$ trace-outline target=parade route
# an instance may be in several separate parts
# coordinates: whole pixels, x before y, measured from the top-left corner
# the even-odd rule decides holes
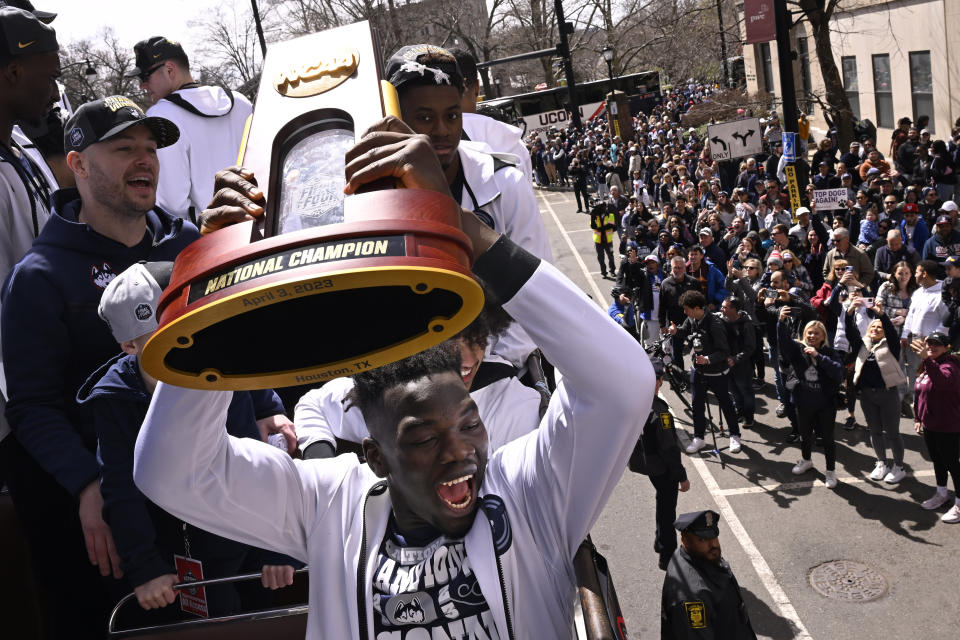
[[[721,513],[720,542],[739,582],[758,637],[778,639],[854,640],[881,637],[920,637],[932,640],[954,638],[960,621],[960,610],[955,597],[955,553],[960,527],[939,522],[940,511],[924,511],[918,504],[933,492],[933,469],[910,419],[902,419],[900,429],[905,442],[908,476],[896,486],[867,479],[875,461],[859,408],[857,429],[848,432],[836,424],[838,488],[830,491],[823,483],[824,458],[820,449],[813,449],[814,470],[797,477],[790,470],[800,456],[799,445],[783,442],[789,428],[786,419],[776,419],[772,371],[768,365],[765,387],[757,393],[756,427],[743,431],[743,452],[730,455],[726,435],[717,437],[723,463],[706,449],[695,455],[681,454],[691,482],[691,491],[679,495],[678,513],[709,508]],[[654,550],[654,491],[647,478],[626,472],[593,531],[593,539],[610,563],[630,635],[643,638],[660,637],[660,595],[663,579]],[[555,264],[605,310],[609,305],[613,281],[600,278],[586,214],[578,213],[572,192],[538,191],[539,206],[552,241]],[[837,586],[832,598],[815,589],[809,577],[819,566],[839,561],[864,565],[871,571],[860,580],[838,579],[836,585],[817,583],[819,588]],[[670,391],[663,392],[676,417],[683,445],[692,437],[692,417]],[[883,593],[871,601],[861,601],[876,595],[880,584]]]

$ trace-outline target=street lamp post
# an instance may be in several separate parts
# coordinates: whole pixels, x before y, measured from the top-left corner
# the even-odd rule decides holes
[[[612,63],[614,56],[614,49],[608,45],[602,49],[602,54],[608,68],[608,73],[610,88],[611,95],[615,90],[613,74]]]
[[[609,85],[610,85],[609,97],[607,101],[607,111],[608,127],[611,137],[620,136],[620,129],[615,98],[615,86],[612,66],[612,62],[614,57],[614,49],[608,45],[601,51],[608,68]]]
[[[86,65],[83,75],[83,87],[79,87],[84,90],[81,94],[81,101],[84,103],[90,101],[86,93],[87,91],[94,92],[93,82],[97,79],[98,72],[89,59],[81,60],[62,66],[60,70],[62,74],[69,69],[77,67],[81,65]]]
[[[495,76],[494,81],[496,92],[496,96],[499,97],[497,98],[502,97],[501,90],[501,80],[499,76]]]
[[[88,59],[72,63],[60,68],[61,73],[73,67],[83,64],[87,64],[84,74],[88,81],[99,74]]]

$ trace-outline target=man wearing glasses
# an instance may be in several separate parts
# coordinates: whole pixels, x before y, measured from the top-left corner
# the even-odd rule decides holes
[[[193,80],[187,56],[179,43],[160,36],[155,36],[137,43],[134,47],[136,67],[126,73],[127,77],[138,77],[141,87],[156,103],[146,112],[149,116],[165,118],[175,123],[181,132],[178,142],[157,152],[162,169],[157,187],[157,204],[170,213],[195,222],[195,214],[205,207],[212,194],[215,174],[223,168],[235,164],[246,120],[252,112],[252,105],[243,95],[218,86],[202,86]]]
[[[891,194],[883,197],[883,212],[882,219],[888,219],[892,222],[898,224],[902,219],[903,213],[899,205],[900,204],[896,196]]]

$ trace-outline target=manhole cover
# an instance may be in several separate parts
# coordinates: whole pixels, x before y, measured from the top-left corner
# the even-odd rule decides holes
[[[844,560],[837,560],[824,563],[811,569],[809,576],[810,584],[817,592],[826,597],[833,599],[850,602],[865,602],[874,600],[884,595],[888,587],[886,579],[882,574],[868,566],[859,562]]]

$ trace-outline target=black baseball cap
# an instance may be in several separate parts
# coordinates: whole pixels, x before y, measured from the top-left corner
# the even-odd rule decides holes
[[[0,0],[0,7],[6,6],[18,8],[30,12],[44,24],[48,24],[56,18],[57,14],[50,12],[35,9],[30,0]]]
[[[459,89],[463,87],[463,76],[456,59],[452,53],[443,48],[427,44],[419,44],[402,47],[388,59],[385,68],[385,77],[397,90],[411,82],[422,84],[450,85]]]
[[[717,538],[719,534],[719,514],[711,510],[705,510],[701,511],[682,514],[674,521],[674,527],[679,531],[688,531],[702,538],[709,539]]]
[[[933,331],[925,338],[925,342],[933,343],[938,344],[942,346],[949,347],[950,345],[950,341],[947,335],[942,332],[938,331]]]
[[[134,45],[135,61],[136,66],[124,74],[125,77],[144,76],[155,70],[167,59],[176,58],[187,58],[182,46],[177,42],[168,39],[162,36],[155,36],[139,42]]]
[[[164,118],[146,115],[140,107],[124,96],[110,96],[105,98],[86,103],[77,110],[64,127],[64,152],[81,151],[92,144],[104,141],[137,124],[143,124],[149,128],[155,137],[159,149],[175,143],[179,138],[179,130],[174,123]]]
[[[26,55],[53,52],[59,49],[54,29],[46,25],[32,13],[26,10],[10,6],[1,6],[0,11],[0,50],[5,51],[8,55],[16,57]]]

